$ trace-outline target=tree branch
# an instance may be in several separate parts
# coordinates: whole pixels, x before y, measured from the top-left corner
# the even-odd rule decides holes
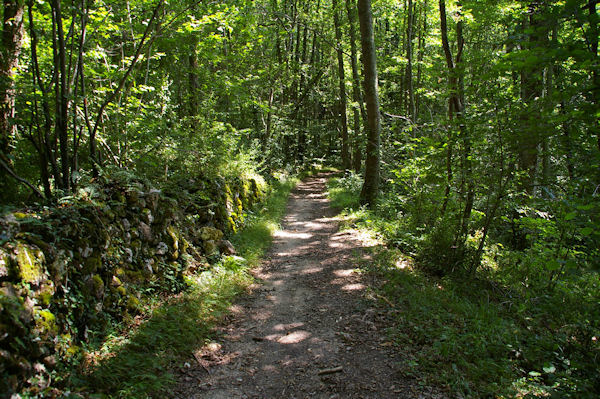
[[[92,132],[90,136],[90,143],[93,148],[91,152],[90,150],[94,171],[96,168],[96,163],[97,163],[95,151],[95,143],[94,143],[97,130],[103,118],[103,114],[105,109],[122,90],[129,76],[133,70],[141,53],[143,47],[150,33],[153,23],[164,3],[164,0],[160,0],[155,8],[142,37],[136,49],[134,56],[129,65],[125,73],[121,79],[117,88],[111,93],[100,107],[98,111],[98,115],[94,124]]]
[[[31,189],[39,198],[45,199],[45,198],[44,194],[31,183],[25,179],[17,175],[7,163],[3,160],[4,156],[0,156],[0,166],[12,177],[19,182],[25,185]]]

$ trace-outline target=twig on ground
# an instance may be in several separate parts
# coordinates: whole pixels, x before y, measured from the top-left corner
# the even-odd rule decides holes
[[[327,369],[320,370],[318,373],[318,375],[325,375],[337,373],[343,371],[343,367],[341,366],[336,367]]]

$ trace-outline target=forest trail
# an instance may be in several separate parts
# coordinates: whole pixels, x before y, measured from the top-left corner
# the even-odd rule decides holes
[[[251,398],[439,398],[444,396],[417,385],[417,381],[402,377],[400,372],[401,356],[387,347],[382,317],[364,297],[367,286],[366,279],[355,271],[356,256],[364,245],[356,231],[338,232],[338,223],[326,197],[325,186],[328,175],[322,174],[300,183],[291,195],[282,228],[276,235],[272,247],[255,275],[262,283],[254,292],[233,306],[233,311],[221,328],[219,340],[195,353],[196,361],[179,376],[179,383],[172,396],[180,398],[236,399]]]

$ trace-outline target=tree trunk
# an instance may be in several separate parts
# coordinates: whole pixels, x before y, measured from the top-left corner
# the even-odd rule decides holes
[[[427,36],[427,20],[428,4],[427,0],[423,2],[421,14],[423,19],[422,26],[419,32],[418,37],[418,46],[417,67],[416,86],[421,88],[422,76],[422,65],[424,57],[425,49],[425,39]],[[420,109],[421,101],[421,96],[417,93],[415,96],[415,122],[418,117]]]
[[[55,133],[58,138],[60,146],[61,168],[61,175],[59,187],[65,190],[69,190],[70,186],[70,162],[68,136],[68,108],[69,102],[67,84],[66,51],[65,36],[64,36],[62,16],[60,0],[52,0],[51,4],[56,34],[53,41],[55,59],[54,64],[58,71],[58,78],[55,91],[56,101],[56,110],[55,115],[56,119],[55,128]]]
[[[597,2],[590,1],[588,5],[590,28],[590,49],[597,66],[592,70],[592,78],[593,86],[591,92],[592,100],[597,109],[598,105],[598,100],[600,97],[600,76],[597,65],[598,61],[599,37],[597,9],[596,11]],[[600,118],[596,118],[596,123],[594,128],[597,139],[597,147],[600,152],[600,130],[599,126],[600,122]]]
[[[443,48],[447,65],[449,77],[449,102],[448,113],[452,128],[452,123],[455,119],[459,129],[459,135],[462,140],[461,162],[462,168],[462,181],[461,185],[466,192],[465,203],[461,217],[460,227],[458,233],[455,237],[455,244],[465,240],[468,232],[468,225],[470,218],[474,201],[474,189],[473,185],[471,159],[470,161],[471,144],[470,137],[464,123],[463,113],[464,103],[464,93],[461,86],[463,73],[460,67],[464,46],[464,40],[462,32],[463,23],[460,18],[456,25],[457,52],[455,58],[453,58],[448,39],[447,28],[445,0],[439,0],[441,36]],[[444,203],[442,210],[442,216],[446,209],[450,190],[451,178],[452,174],[451,159],[452,144],[448,142],[447,168],[448,178]],[[452,134],[449,134],[449,142],[452,141]]]
[[[406,50],[407,58],[406,75],[408,98],[408,111],[407,113],[413,124],[415,121],[415,116],[416,112],[415,107],[415,100],[413,82],[413,33],[413,16],[414,12],[412,0],[408,0],[407,30],[407,37]]]
[[[339,113],[341,125],[341,129],[342,149],[341,148],[342,165],[344,170],[350,170],[351,164],[348,139],[347,108],[344,65],[342,43],[342,35],[340,25],[338,5],[337,0],[332,0],[333,15],[336,40],[336,46],[338,62],[339,94]]]
[[[272,111],[274,96],[274,89],[271,87],[269,90],[268,101],[268,105],[265,130],[262,141],[262,147],[263,155],[265,155],[268,148],[268,143],[271,136],[272,126]]]
[[[11,143],[16,133],[16,125],[12,122],[15,115],[15,92],[13,80],[18,63],[18,58],[22,47],[23,29],[24,0],[3,0],[4,11],[3,18],[2,35],[0,43],[0,153],[6,155],[10,153]]]
[[[189,57],[188,55],[189,67],[188,75],[189,81],[189,109],[191,117],[195,117],[198,113],[198,102],[199,88],[200,86],[198,76],[198,72],[199,68],[197,56],[196,51],[197,51],[198,39],[197,35],[194,34],[192,40],[191,47],[189,50]]]
[[[374,41],[371,5],[371,0],[358,0],[358,9],[361,37],[361,41],[364,75],[364,88],[368,121],[366,155],[366,163],[365,178],[360,197],[362,204],[366,204],[373,209],[376,205],[379,188],[380,171],[379,173],[380,153],[380,116],[377,83],[377,78],[376,55]]]
[[[33,84],[39,88],[41,92],[41,96],[42,108],[44,119],[43,131],[40,135],[40,150],[46,154],[39,156],[45,159],[50,164],[53,178],[59,182],[60,174],[56,157],[57,149],[56,138],[51,136],[52,124],[53,124],[48,97],[48,87],[43,83],[40,71],[37,53],[37,47],[38,39],[34,24],[32,4],[31,1],[28,5],[29,33],[31,40],[31,49],[32,71],[34,78]],[[37,126],[38,132],[42,127]],[[82,68],[79,72],[82,73]],[[86,87],[82,85],[82,88]]]
[[[360,111],[362,108],[362,98],[360,84],[360,79],[358,71],[357,59],[356,36],[356,32],[355,28],[356,22],[356,10],[353,4],[352,0],[346,0],[346,6],[348,15],[349,27],[349,32],[351,48],[351,61],[353,84],[353,100],[355,104],[353,106],[353,120],[355,133],[353,143],[354,141],[353,168],[356,173],[360,173],[362,162],[361,137],[361,118]]]
[[[298,133],[297,150],[298,157],[297,157],[300,164],[303,164],[305,159],[306,141],[307,118],[306,118],[301,111],[301,121]],[[303,31],[303,41],[302,50],[301,65],[299,69],[300,73],[300,77],[299,90],[304,97],[305,87],[305,74],[302,65],[307,63],[308,27],[305,23]]]
[[[524,111],[520,117],[522,131],[518,138],[518,157],[519,169],[524,172],[523,176],[519,183],[522,190],[530,195],[534,194],[536,171],[539,153],[538,148],[540,143],[539,114],[539,109],[535,109],[537,99],[541,98],[543,85],[542,78],[542,71],[538,65],[534,65],[521,70],[521,99],[525,107]],[[528,41],[525,43],[529,50],[535,50],[540,44],[543,38],[543,22],[537,17],[539,4],[535,3],[531,3],[528,10],[529,16],[527,30],[524,22],[523,27],[524,34],[528,35]]]

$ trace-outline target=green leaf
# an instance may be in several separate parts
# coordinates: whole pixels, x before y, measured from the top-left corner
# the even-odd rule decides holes
[[[580,230],[580,234],[584,236],[588,236],[595,231],[594,230],[594,229],[590,227],[585,227]]]
[[[594,206],[593,204],[589,204],[587,205],[581,205],[577,207],[577,209],[585,211],[591,210],[595,207]]]
[[[577,213],[578,212],[575,211],[571,212],[566,215],[565,216],[565,220],[568,221],[572,220],[576,217]]]
[[[559,261],[557,260],[553,260],[549,262],[548,262],[546,266],[547,269],[551,271],[553,271],[558,270],[561,266]]]
[[[543,370],[546,373],[551,374],[549,373],[554,373],[556,370],[555,366],[551,363],[548,363],[544,365]]]

